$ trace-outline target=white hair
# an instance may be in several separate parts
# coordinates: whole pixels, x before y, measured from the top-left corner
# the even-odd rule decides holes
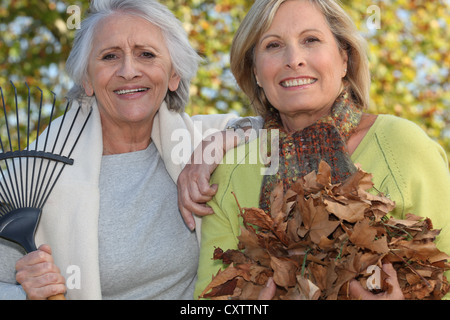
[[[81,83],[86,79],[88,66],[88,58],[91,53],[94,36],[98,25],[103,19],[112,15],[118,12],[127,14],[136,15],[148,21],[161,29],[164,38],[170,55],[173,67],[176,73],[181,79],[178,89],[175,92],[169,91],[165,98],[169,109],[179,112],[183,111],[185,106],[188,102],[191,79],[196,75],[198,65],[201,59],[189,42],[187,35],[180,22],[167,7],[154,0],[92,0],[87,18],[81,23],[81,27],[77,32],[72,49],[66,64],[66,71],[73,81],[74,85],[67,95],[68,99],[81,99],[86,95]]]

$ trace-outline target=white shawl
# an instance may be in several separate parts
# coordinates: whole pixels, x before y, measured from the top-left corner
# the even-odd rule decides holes
[[[36,245],[49,244],[56,264],[67,281],[68,286],[67,299],[102,299],[99,268],[98,235],[99,197],[99,177],[103,146],[100,116],[95,99],[89,99],[92,109],[92,115],[71,157],[75,161],[73,166],[66,166],[44,208],[36,235]],[[176,154],[172,154],[175,147],[179,150],[181,142],[191,151],[201,140],[207,129],[212,128],[223,129],[231,118],[236,116],[228,115],[202,116],[196,119],[202,121],[195,121],[187,115],[169,111],[164,102],[154,119],[152,134],[152,139],[164,161],[169,174],[175,182],[183,167],[183,164],[190,154]],[[173,130],[182,130],[186,133],[181,141],[172,137]],[[76,102],[67,115],[70,119],[75,114]],[[78,132],[83,121],[78,121],[73,129]],[[89,107],[84,105],[81,112],[85,115],[89,112]],[[200,222],[196,220],[199,232]]]

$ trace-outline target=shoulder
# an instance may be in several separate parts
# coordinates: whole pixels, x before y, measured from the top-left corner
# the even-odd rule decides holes
[[[383,161],[391,168],[398,168],[396,171],[411,172],[408,174],[417,174],[417,168],[425,168],[430,171],[448,169],[448,160],[444,149],[435,141],[428,136],[425,131],[416,124],[409,120],[390,115],[379,115],[377,119],[351,158],[356,162],[362,161],[371,163],[369,167],[380,167],[379,161]]]
[[[415,136],[426,136],[425,132],[416,124],[409,120],[395,116],[391,115],[379,115],[377,120],[375,124],[376,132],[378,134],[391,135],[394,137],[401,137],[406,138],[412,134]]]
[[[230,125],[230,123],[236,122],[239,118],[234,114],[230,113],[228,114],[217,114],[201,115],[197,115],[190,117],[186,114],[183,114],[183,118],[185,122],[191,123],[195,126],[197,130],[200,130],[203,134],[205,136],[212,133],[216,130],[223,130]]]
[[[407,158],[411,156],[419,156],[423,159],[425,157],[436,157],[436,159],[440,161],[442,160],[447,161],[445,153],[442,147],[435,141],[429,137],[423,129],[413,122],[409,120],[391,115],[379,115],[377,120],[374,125],[373,134],[379,147],[382,148],[397,158],[409,161],[414,160]]]
[[[450,179],[447,156],[443,148],[426,134],[418,125],[408,120],[390,115],[380,115],[366,135],[360,145],[352,156],[353,161],[360,164],[364,170],[373,174],[373,181],[377,189],[392,196],[396,202],[398,210],[403,214],[411,211],[416,212],[425,204],[438,203],[440,198],[449,198],[441,193],[450,188]]]

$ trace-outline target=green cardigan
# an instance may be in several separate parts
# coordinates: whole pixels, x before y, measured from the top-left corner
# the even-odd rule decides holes
[[[447,158],[443,148],[430,138],[415,124],[407,120],[388,115],[380,115],[351,157],[353,162],[361,165],[363,170],[372,174],[375,188],[387,195],[396,203],[396,208],[391,215],[402,220],[407,212],[432,219],[434,228],[443,229],[437,240],[437,244],[440,250],[450,253],[450,177]],[[263,179],[261,172],[262,164],[256,162],[251,147],[259,141],[257,139],[248,145],[241,146],[227,153],[223,164],[219,165],[211,178],[211,183],[217,183],[219,187],[215,197],[209,204],[214,210],[215,214],[203,218],[202,227],[201,248],[197,282],[194,296],[196,300],[218,270],[223,266],[221,262],[212,260],[214,248],[219,247],[224,250],[237,248],[241,222],[238,216],[239,210],[235,199],[231,192],[235,193],[241,207],[258,207],[260,190]]]

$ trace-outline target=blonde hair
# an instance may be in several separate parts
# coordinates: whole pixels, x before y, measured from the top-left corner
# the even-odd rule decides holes
[[[275,15],[281,4],[287,1],[299,1],[297,0],[256,0],[254,4],[242,22],[234,37],[231,49],[231,69],[239,86],[249,98],[256,113],[263,116],[267,113],[271,106],[262,89],[258,86],[254,73],[254,50],[256,44],[264,32],[270,28]],[[348,63],[347,74],[344,79],[349,83],[352,97],[357,104],[363,109],[369,106],[370,77],[367,54],[367,47],[365,39],[360,35],[354,23],[336,0],[301,0],[309,1],[322,12],[337,42],[340,49],[346,51],[348,55]]]

